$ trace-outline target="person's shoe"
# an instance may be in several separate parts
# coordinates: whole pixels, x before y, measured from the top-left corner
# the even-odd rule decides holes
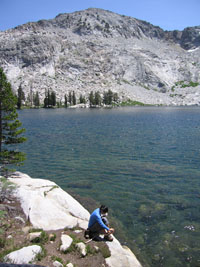
[[[110,235],[105,235],[104,238],[104,240],[111,242],[113,241],[113,237]]]
[[[99,236],[95,236],[93,239],[93,241],[97,241],[98,242],[102,241],[102,238]]]
[[[87,239],[91,238],[90,237],[90,231],[89,230],[85,230],[84,237]]]

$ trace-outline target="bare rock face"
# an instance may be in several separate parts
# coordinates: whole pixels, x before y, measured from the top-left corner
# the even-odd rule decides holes
[[[87,224],[89,217],[89,212],[82,207],[79,203],[66,192],[64,191],[53,182],[40,179],[32,179],[27,175],[25,175],[17,171],[10,180],[18,186],[16,190],[16,194],[19,198],[24,212],[31,222],[34,228],[41,228],[45,230],[54,230],[68,228],[72,228],[77,226],[84,221],[87,221],[83,226]]]
[[[61,14],[51,20],[42,20],[35,23],[28,23],[10,30],[0,33],[0,64],[3,68],[15,91],[21,86],[27,97],[31,98],[34,92],[38,91],[40,99],[43,100],[47,89],[55,91],[58,100],[64,101],[64,95],[74,90],[77,97],[81,94],[87,97],[92,90],[102,93],[110,89],[118,94],[121,99],[130,99],[152,104],[175,104],[179,105],[183,104],[181,94],[176,94],[176,99],[171,97],[171,91],[176,82],[183,81],[200,83],[200,66],[199,62],[200,52],[200,26],[187,28],[182,31],[165,31],[147,22],[100,9],[91,8],[86,10],[67,14]],[[188,104],[193,103],[191,97],[184,102]],[[194,94],[200,91],[198,87]],[[196,103],[200,101],[199,97]]]

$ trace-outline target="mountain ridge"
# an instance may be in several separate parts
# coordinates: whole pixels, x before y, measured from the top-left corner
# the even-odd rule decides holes
[[[109,89],[117,92],[121,98],[128,98],[150,104],[165,104],[170,105],[199,104],[200,100],[198,87],[189,91],[190,95],[194,90],[195,102],[190,97],[187,101],[188,94],[186,90],[173,85],[180,81],[199,83],[200,79],[199,49],[200,43],[200,26],[186,28],[182,31],[166,31],[147,22],[101,9],[91,8],[86,10],[60,14],[53,19],[27,23],[0,33],[0,64],[5,71],[15,91],[21,85],[27,97],[31,92],[39,91],[40,98],[43,99],[47,89],[55,91],[59,100],[63,101],[64,95],[74,90],[77,95],[83,94],[87,97],[91,90],[102,92]]]

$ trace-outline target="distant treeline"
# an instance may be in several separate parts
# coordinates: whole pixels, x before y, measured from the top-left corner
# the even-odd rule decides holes
[[[105,91],[101,95],[99,91],[92,92],[94,91],[90,92],[88,97],[84,96],[81,93],[78,98],[78,100],[74,91],[70,91],[69,93],[64,95],[63,101],[59,99],[60,100],[57,99],[56,92],[52,90],[46,90],[45,95],[45,97],[42,103],[41,102],[38,91],[34,92],[30,91],[30,92],[27,97],[25,97],[25,93],[23,91],[21,86],[20,86],[17,92],[17,108],[20,109],[23,107],[33,107],[37,108],[42,107],[46,108],[61,107],[67,107],[79,104],[89,104],[90,107],[94,107],[108,105],[114,105],[119,104],[119,99],[118,94],[111,91],[112,90]]]

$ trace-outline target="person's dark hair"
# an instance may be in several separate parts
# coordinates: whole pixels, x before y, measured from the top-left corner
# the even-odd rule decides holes
[[[108,211],[108,207],[104,206],[106,205],[101,205],[100,208],[100,212],[105,213],[109,212]]]

